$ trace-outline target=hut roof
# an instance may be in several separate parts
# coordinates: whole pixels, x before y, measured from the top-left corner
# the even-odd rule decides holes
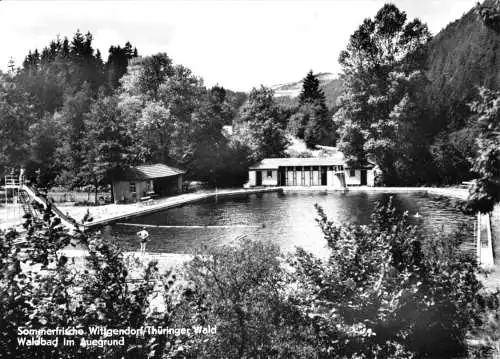
[[[160,163],[149,165],[143,165],[135,167],[130,167],[123,169],[119,172],[115,178],[118,180],[144,180],[161,178],[174,176],[186,173],[186,171],[170,166]]]

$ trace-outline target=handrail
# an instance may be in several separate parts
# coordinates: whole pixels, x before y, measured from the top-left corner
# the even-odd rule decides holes
[[[5,181],[5,185],[12,185],[17,186],[20,184],[19,179],[19,177],[14,175],[8,175],[4,177]]]
[[[30,187],[26,185],[22,185],[24,186],[20,186],[20,190],[24,190],[28,195],[36,201],[41,204],[46,208],[50,205],[52,210],[62,221],[66,222],[67,226],[75,227],[77,230],[79,227],[79,223],[72,217],[68,216],[58,209],[56,205],[47,199],[41,196],[37,196],[36,192]]]

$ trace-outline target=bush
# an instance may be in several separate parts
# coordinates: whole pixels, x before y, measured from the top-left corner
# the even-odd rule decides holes
[[[133,281],[119,249],[105,242],[98,233],[77,232],[70,235],[60,224],[60,220],[48,209],[41,220],[28,217],[25,225],[27,232],[22,235],[14,231],[0,233],[0,337],[0,358],[87,358],[91,357],[112,358],[139,358],[152,357],[156,352],[169,353],[177,350],[175,345],[168,345],[167,339],[151,335],[141,337],[125,336],[125,346],[84,347],[79,345],[82,338],[105,339],[103,334],[92,336],[88,333],[84,335],[58,336],[59,346],[25,346],[17,344],[18,328],[37,329],[78,328],[86,330],[88,326],[103,326],[109,328],[139,328],[143,326],[168,326],[171,315],[172,306],[159,313],[150,306],[154,287],[160,278],[155,262],[151,263],[145,268],[138,270]],[[58,251],[71,243],[80,243],[89,247],[89,256],[80,268]],[[171,282],[165,282],[162,300],[169,304],[168,290]],[[75,340],[76,345],[69,347],[62,345],[63,338]],[[55,336],[44,336],[44,339],[55,339]]]
[[[459,250],[463,235],[435,236],[424,241],[417,227],[409,224],[407,214],[398,215],[391,200],[387,206],[378,206],[369,225],[334,224],[318,206],[318,221],[327,244],[327,258],[320,259],[302,250],[284,260],[277,246],[266,242],[242,240],[235,245],[204,249],[187,264],[180,280],[171,273],[161,276],[155,261],[145,266],[128,263],[118,248],[104,241],[99,233],[77,232],[70,235],[48,208],[40,220],[27,216],[25,234],[9,231],[0,235],[0,357],[32,358],[36,356],[48,358],[221,358],[333,358],[376,358],[457,357],[486,353],[498,338],[498,295],[483,296],[476,275],[476,262]],[[215,333],[208,335],[152,335],[126,337],[124,346],[85,347],[31,347],[17,345],[17,327],[34,329],[64,327],[85,328],[96,325],[114,328],[151,326],[167,328],[216,327]],[[90,255],[79,267],[59,253],[60,249],[78,242],[87,246]],[[466,344],[468,333],[486,336],[483,346],[470,351]],[[82,336],[68,337],[79,343]],[[105,339],[102,334],[92,339]]]
[[[302,353],[299,357],[307,357],[307,344],[301,340],[305,319],[302,315],[288,299],[287,287],[288,275],[282,267],[279,257],[280,253],[276,245],[269,243],[249,241],[240,241],[237,246],[227,246],[205,250],[194,258],[186,267],[185,277],[191,286],[180,308],[184,310],[183,316],[179,319],[183,326],[217,326],[217,333],[208,340],[203,337],[193,339],[185,344],[190,348],[189,352],[193,357],[220,358],[222,352],[226,358],[277,357],[287,358]]]
[[[476,277],[476,263],[460,251],[459,244],[464,239],[460,236],[436,236],[430,240],[423,241],[417,227],[409,224],[407,213],[398,217],[391,201],[387,206],[379,206],[373,214],[370,225],[338,225],[328,220],[322,209],[318,208],[319,217],[318,221],[327,242],[329,251],[327,261],[322,261],[299,249],[291,263],[296,272],[296,297],[305,312],[312,318],[322,356],[355,357],[381,357],[390,358],[413,357],[454,357],[466,355],[466,336],[469,330],[480,323],[481,303],[480,284]]]

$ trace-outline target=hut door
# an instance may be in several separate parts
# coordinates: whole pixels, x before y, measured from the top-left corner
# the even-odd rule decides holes
[[[361,169],[361,183],[359,184],[363,185],[367,185],[367,172],[364,168],[362,171]]]
[[[262,171],[256,171],[256,186],[262,186]]]

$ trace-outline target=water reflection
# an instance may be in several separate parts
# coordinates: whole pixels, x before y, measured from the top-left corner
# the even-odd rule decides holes
[[[419,218],[411,216],[410,220],[414,223],[420,223],[424,234],[431,235],[435,232],[448,233],[458,229],[461,223],[466,223],[471,240],[473,235],[473,217],[466,216],[453,206],[449,199],[420,193],[404,194],[372,193],[366,192],[298,193],[271,193],[243,196],[227,199],[208,200],[133,219],[129,223],[165,226],[208,226],[204,228],[148,228],[152,240],[148,245],[148,251],[179,253],[189,253],[194,248],[201,245],[215,246],[227,243],[241,237],[273,241],[286,251],[293,250],[295,246],[300,246],[314,253],[321,255],[324,251],[325,242],[315,221],[316,215],[314,204],[319,204],[331,220],[338,222],[352,222],[360,224],[367,224],[371,214],[378,201],[387,201],[390,196],[394,196],[394,202],[400,211],[408,210],[412,216],[418,212]],[[135,250],[140,246],[136,237],[137,227],[115,224],[110,229],[107,236],[116,238],[124,250]]]

